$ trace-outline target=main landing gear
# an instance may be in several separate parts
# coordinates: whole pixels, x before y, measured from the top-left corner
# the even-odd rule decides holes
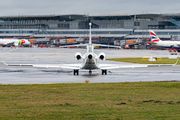
[[[105,75],[103,74],[107,75],[107,70],[102,70],[102,75]]]
[[[73,71],[74,75],[79,75],[79,70],[75,70]],[[102,70],[102,75],[107,75],[107,70]],[[89,72],[90,76],[92,73],[91,69]]]
[[[79,75],[79,70],[74,70],[74,75]]]

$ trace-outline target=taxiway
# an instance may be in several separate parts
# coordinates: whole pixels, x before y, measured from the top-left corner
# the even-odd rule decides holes
[[[92,83],[96,83],[121,82],[128,82],[151,81],[168,81],[175,80],[180,81],[180,67],[179,65],[171,67],[172,66],[160,67],[138,68],[130,69],[132,68],[124,69],[117,69],[108,71],[108,75],[102,75],[100,70],[93,71],[91,76],[88,71],[80,71],[79,76],[74,76],[72,71],[68,70],[52,69],[44,69],[28,67],[13,67],[4,65],[1,61],[0,66],[0,84],[38,84],[61,83],[84,83],[85,80],[89,80],[91,84]],[[0,48],[0,60],[9,63],[38,63],[42,64],[44,63],[53,64],[60,63],[58,64],[69,63],[75,63],[79,62],[74,59],[74,54],[77,52],[85,53],[87,49],[79,49],[57,48],[20,48],[16,49],[4,48]],[[136,57],[168,57],[169,55],[168,51],[162,50],[126,50],[104,49],[95,49],[95,53],[105,52],[107,58],[113,58]],[[132,63],[127,63],[108,61],[102,61],[102,63],[121,64],[123,65],[128,64]]]

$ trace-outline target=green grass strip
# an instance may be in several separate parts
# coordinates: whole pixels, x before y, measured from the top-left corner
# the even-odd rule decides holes
[[[162,58],[162,60],[153,61],[143,60],[141,59],[143,58],[112,58],[110,59],[106,59],[108,60],[122,62],[134,63],[145,64],[175,64],[177,60],[177,59]],[[180,65],[180,59],[177,64],[178,65]]]
[[[0,85],[0,120],[7,120],[11,119],[15,120],[24,119],[29,120],[36,119],[40,120],[57,119],[75,119],[73,120],[82,119],[119,119],[125,119],[123,120],[132,119],[167,119],[180,120],[180,82],[146,82],[130,83],[126,82],[124,83],[97,83],[89,84],[91,83],[60,84],[55,84],[33,85]]]

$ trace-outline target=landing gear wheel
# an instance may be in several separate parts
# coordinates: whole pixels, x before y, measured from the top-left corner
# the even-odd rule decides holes
[[[90,76],[92,73],[91,69],[89,72]]]
[[[75,74],[79,75],[79,70],[74,70],[74,75],[77,75]]]
[[[105,75],[103,74],[107,75],[107,70],[102,70],[102,75]]]

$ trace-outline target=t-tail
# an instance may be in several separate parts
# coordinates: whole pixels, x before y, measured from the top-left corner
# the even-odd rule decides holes
[[[150,29],[149,34],[150,32],[151,42],[157,42],[161,41],[159,37],[158,37],[152,29],[151,31]]]
[[[92,23],[89,23],[89,28],[90,26],[89,33],[89,44],[87,46],[87,52],[93,52],[94,46],[92,44],[91,31],[91,29]]]
[[[91,29],[92,23],[89,23],[90,30],[89,33],[89,44],[91,45],[92,44],[91,33]]]

